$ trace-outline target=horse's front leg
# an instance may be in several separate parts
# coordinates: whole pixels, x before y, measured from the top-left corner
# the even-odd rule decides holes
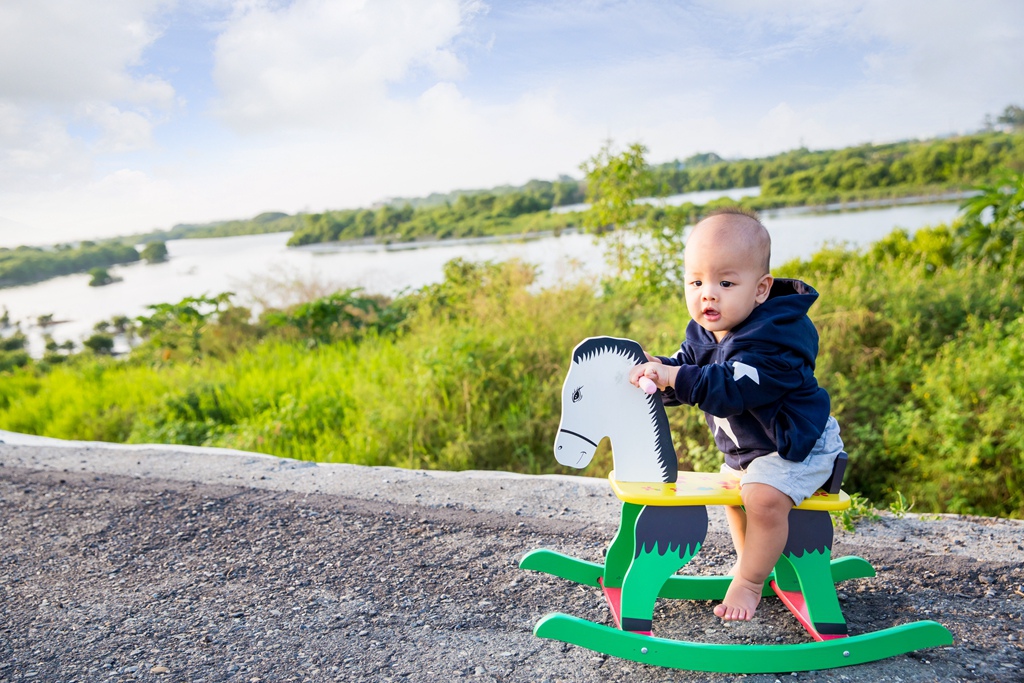
[[[666,581],[696,555],[705,539],[708,525],[707,512],[705,506],[636,506],[642,508],[636,516],[633,526],[633,556],[622,583],[621,600],[621,630],[650,632],[656,599]]]

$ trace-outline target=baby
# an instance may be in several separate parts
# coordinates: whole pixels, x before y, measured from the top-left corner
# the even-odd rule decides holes
[[[662,390],[665,405],[697,405],[704,411],[716,443],[726,458],[721,470],[738,478],[743,506],[725,508],[737,557],[732,580],[723,602],[713,612],[724,620],[751,620],[759,603],[763,586],[787,544],[789,512],[828,480],[836,457],[843,449],[837,422],[830,415],[830,398],[813,376],[819,335],[806,313],[819,294],[800,280],[774,279],[770,272],[770,236],[755,213],[733,208],[713,213],[695,226],[688,239],[684,254],[687,308],[692,318],[680,349],[672,357],[652,357],[632,370],[629,381],[637,385],[644,376]]]

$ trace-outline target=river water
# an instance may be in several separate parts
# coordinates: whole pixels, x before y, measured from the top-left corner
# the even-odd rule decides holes
[[[103,287],[89,287],[87,274],[70,275],[32,285],[0,289],[0,304],[30,337],[30,353],[41,356],[43,330],[35,323],[40,316],[51,315],[59,323],[46,330],[58,341],[71,340],[79,342],[90,334],[95,324],[121,314],[131,317],[148,314],[147,305],[176,302],[188,296],[215,295],[229,290],[236,293],[235,301],[247,306],[262,300],[272,305],[295,303],[303,290],[320,295],[341,288],[362,287],[368,292],[390,294],[440,281],[444,264],[456,257],[476,261],[518,258],[539,266],[541,287],[600,274],[605,266],[601,248],[590,235],[574,233],[519,241],[445,243],[417,249],[373,246],[358,248],[287,248],[288,233],[223,238],[168,241],[169,261],[151,266],[142,263],[111,269],[122,281]],[[937,203],[848,212],[812,213],[782,210],[761,215],[773,239],[773,264],[809,256],[825,244],[842,242],[859,247],[874,242],[899,226],[912,232],[921,227],[950,222],[958,212],[956,203]]]

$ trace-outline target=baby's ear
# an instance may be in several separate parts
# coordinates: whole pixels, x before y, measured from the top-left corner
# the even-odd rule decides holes
[[[774,281],[773,277],[770,273],[764,275],[758,283],[755,292],[755,300],[757,304],[761,304],[767,299]]]

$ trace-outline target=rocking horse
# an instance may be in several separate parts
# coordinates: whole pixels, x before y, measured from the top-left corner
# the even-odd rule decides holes
[[[543,548],[525,554],[519,566],[602,589],[609,607],[614,627],[559,613],[546,614],[536,625],[533,633],[639,663],[708,672],[762,673],[827,669],[869,662],[921,649],[952,644],[951,632],[935,621],[920,621],[857,635],[849,634],[834,585],[839,581],[876,575],[870,564],[859,557],[831,558],[833,531],[829,511],[848,509],[851,499],[840,488],[847,455],[841,454],[829,483],[790,512],[788,541],[782,556],[765,584],[763,596],[777,595],[808,633],[814,642],[774,645],[701,643],[655,637],[651,630],[656,599],[722,600],[731,580],[730,576],[701,577],[676,574],[700,551],[708,528],[707,505],[741,505],[738,482],[728,476],[710,473],[679,472],[666,414],[660,396],[635,387],[627,381],[630,368],[647,360],[636,341],[609,337],[584,339],[574,350],[571,366],[563,386],[561,422],[553,451],[559,463],[580,469],[590,462],[600,441],[607,436],[611,442],[614,468],[609,477],[613,491],[622,502],[620,527],[607,550],[603,566]]]

